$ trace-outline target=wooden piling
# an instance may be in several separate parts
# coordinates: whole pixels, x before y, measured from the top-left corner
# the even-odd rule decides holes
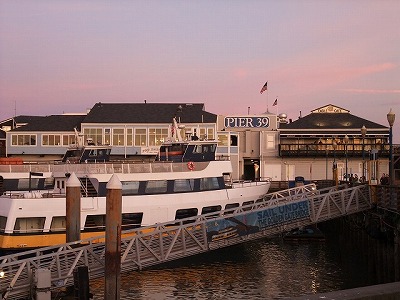
[[[81,198],[81,194],[80,189],[81,185],[79,180],[73,172],[67,181],[66,186],[66,243],[80,240],[80,226]]]
[[[120,300],[120,287],[121,253],[121,230],[122,216],[121,218],[122,210],[122,185],[117,176],[114,174],[106,185],[107,190],[106,199],[106,236],[105,271],[105,282],[104,299],[109,300]]]

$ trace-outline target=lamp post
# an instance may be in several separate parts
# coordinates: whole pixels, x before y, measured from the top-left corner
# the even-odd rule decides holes
[[[333,151],[334,155],[333,168],[333,178],[335,182],[336,187],[338,184],[337,168],[336,159],[336,152],[337,144],[335,138],[332,143]]]
[[[390,147],[389,154],[389,179],[390,185],[394,185],[394,174],[393,155],[393,135],[392,128],[394,124],[395,119],[395,115],[392,111],[392,109],[391,108],[389,112],[387,115],[387,119],[390,127],[389,136],[389,143]]]
[[[346,133],[344,138],[345,148],[345,170],[346,174],[344,175],[346,175],[345,179],[346,177],[346,182],[350,181],[348,179],[349,175],[348,177],[348,159],[347,148],[349,140],[349,138]]]
[[[363,125],[361,129],[362,141],[362,180],[364,183],[366,179],[365,174],[365,141],[365,137],[367,132],[367,128]]]

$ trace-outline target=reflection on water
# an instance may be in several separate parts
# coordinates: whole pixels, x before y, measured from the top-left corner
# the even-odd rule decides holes
[[[325,292],[367,285],[367,281],[360,284],[359,279],[348,278],[353,273],[345,272],[338,259],[338,249],[328,241],[322,242],[288,243],[279,238],[265,239],[236,246],[185,259],[149,270],[137,271],[121,276],[121,299],[265,299],[280,299],[288,297]],[[91,291],[94,295],[94,299],[102,299],[104,294],[104,279],[91,282]],[[350,268],[359,268],[359,266],[353,266]]]

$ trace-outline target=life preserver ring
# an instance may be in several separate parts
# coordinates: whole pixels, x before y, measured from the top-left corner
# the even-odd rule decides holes
[[[193,171],[195,167],[194,162],[188,162],[187,166],[189,170]]]

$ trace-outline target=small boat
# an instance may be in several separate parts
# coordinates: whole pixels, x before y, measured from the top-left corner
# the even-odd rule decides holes
[[[28,249],[66,243],[66,183],[72,172],[77,176],[81,184],[81,239],[104,235],[105,229],[106,203],[106,185],[114,173],[122,183],[122,230],[142,227],[218,211],[229,208],[248,205],[261,200],[270,188],[270,180],[260,180],[252,182],[232,181],[232,164],[225,156],[222,161],[215,156],[218,140],[200,140],[189,136],[184,141],[179,134],[177,121],[173,120],[173,133],[162,145],[156,159],[150,163],[115,162],[109,161],[110,148],[106,146],[87,145],[68,149],[63,161],[46,166],[41,166],[43,170],[44,182],[51,182],[47,185],[31,185],[27,188],[26,179],[32,177],[26,169],[17,174],[7,175],[0,167],[0,175],[4,178],[8,176],[18,181],[13,188],[6,188],[0,198],[0,250]],[[25,181],[25,189],[14,189],[21,181]],[[41,182],[39,174],[35,169],[35,182]],[[25,168],[33,166],[19,166]]]
[[[325,237],[321,230],[315,226],[304,226],[306,227],[302,227],[294,229],[287,233],[283,236],[284,240],[289,241],[324,241]]]

